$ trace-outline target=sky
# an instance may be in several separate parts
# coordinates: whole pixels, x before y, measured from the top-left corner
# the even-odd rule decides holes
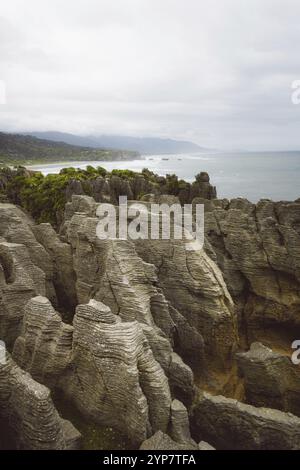
[[[138,136],[151,136],[190,140],[202,146],[228,150],[300,150],[300,105],[293,104],[291,98],[293,81],[300,80],[299,53],[296,48],[300,43],[300,0],[25,0],[2,0],[0,8],[0,90],[6,89],[6,102],[0,105],[0,130],[16,132],[53,130],[83,135],[94,134],[116,134]]]

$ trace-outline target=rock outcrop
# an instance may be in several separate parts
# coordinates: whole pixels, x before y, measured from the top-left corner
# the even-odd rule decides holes
[[[189,421],[188,413],[186,407],[178,400],[173,400],[171,407],[170,437],[176,442],[194,445],[195,444],[191,437]]]
[[[197,446],[196,446],[191,443],[182,443],[174,441],[169,435],[162,432],[162,431],[158,431],[152,436],[143,442],[139,450],[162,450],[166,451],[171,450],[197,450]]]
[[[0,250],[0,337],[6,340],[7,347],[11,349],[20,331],[25,305],[29,299],[38,295],[46,295],[56,306],[57,302],[57,298],[53,282],[54,278],[54,268],[53,263],[45,248],[37,241],[34,232],[35,227],[33,222],[22,210],[11,204],[4,203],[0,205]]]
[[[263,407],[267,406],[285,411],[300,416],[300,366],[293,364],[290,357],[278,352],[273,351],[269,348],[259,343],[253,343],[249,351],[244,353],[237,354],[237,358],[240,374],[243,378],[244,382],[245,394],[247,402],[253,405]]]
[[[74,403],[83,415],[95,422],[119,429],[134,442],[140,443],[150,434],[158,430],[166,431],[170,420],[171,396],[167,378],[159,364],[154,358],[151,349],[142,329],[138,322],[124,322],[102,303],[92,300],[87,305],[78,305],[72,326],[64,324],[47,299],[42,297],[36,297],[27,304],[22,335],[16,340],[13,356],[16,361],[37,380],[50,386],[61,389],[67,399]]]
[[[158,181],[150,174],[122,176],[116,174],[83,182],[74,180],[66,189],[68,201],[58,234],[50,224],[37,224],[20,209],[10,204],[0,202],[0,336],[13,356],[0,365],[0,417],[15,434],[17,448],[44,449],[65,449],[79,447],[80,436],[73,426],[60,417],[52,401],[50,391],[57,391],[70,407],[75,407],[84,420],[116,429],[138,448],[156,450],[212,450],[211,444],[219,449],[300,449],[300,368],[291,362],[291,344],[300,331],[300,201],[274,203],[265,199],[255,205],[243,199],[218,200],[206,173],[200,173],[192,185],[184,185],[171,175]],[[120,239],[103,240],[98,238],[96,212],[100,201],[117,203],[120,195],[142,199],[149,214],[151,203],[166,204],[189,202],[205,204],[205,247],[191,250],[187,237],[182,240]]]
[[[207,237],[214,252],[214,257],[222,271],[228,288],[236,303],[241,328],[244,328],[249,343],[262,339],[262,331],[282,324],[281,337],[284,331],[288,332],[291,326],[299,332],[300,320],[300,297],[299,293],[300,273],[300,202],[273,202],[269,200],[262,200],[255,205],[244,199],[235,199],[230,201],[224,200],[206,201],[205,225]]]
[[[71,247],[69,244],[62,242],[50,224],[46,224],[44,223],[33,227],[34,234],[37,240],[46,250],[53,264],[53,282],[58,300],[58,304],[68,310],[74,310],[77,304],[77,295],[75,286],[76,282],[76,277],[73,265],[73,260]]]
[[[266,450],[293,450],[300,449],[300,418],[280,411],[268,408],[258,408],[221,396],[214,396],[204,393],[197,404],[194,409],[194,422],[197,433],[204,439],[211,443],[219,449]]]
[[[136,319],[143,324],[161,329],[166,336],[174,342],[176,337],[180,352],[187,356],[197,348],[197,355],[193,357],[199,366],[203,365],[205,355],[223,367],[230,362],[232,354],[235,349],[236,339],[235,320],[233,314],[233,304],[219,269],[203,250],[188,250],[186,240],[114,240],[99,240],[96,235],[97,218],[90,216],[96,212],[96,206],[86,198],[75,197],[67,207],[66,225],[62,228],[62,232],[73,248],[75,269],[77,277],[77,290],[79,302],[86,302],[91,296],[110,306],[113,312],[121,316],[124,321]],[[162,336],[158,333],[155,339],[162,343]],[[76,212],[77,207],[81,207],[81,212]],[[160,351],[166,348],[161,344]]]
[[[0,242],[0,337],[5,339],[8,348],[12,347],[20,331],[24,312],[24,304],[31,298],[39,294],[45,295],[45,273],[32,262],[27,249],[24,245],[5,242]]]
[[[62,419],[55,408],[48,388],[33,380],[29,374],[21,370],[8,355],[7,359],[4,363],[0,362],[0,417],[5,419],[5,421],[9,427],[6,432],[10,431],[16,448],[18,449],[37,450],[48,450],[79,449],[81,442],[81,435],[70,422]]]
[[[217,195],[215,187],[211,185],[209,176],[206,172],[202,172],[197,175],[193,183],[178,180],[177,176],[173,175],[168,175],[164,177],[159,176],[144,169],[141,174],[128,174],[127,178],[114,174],[103,177],[99,176],[95,178],[82,182],[77,180],[72,180],[69,184],[66,190],[66,194],[68,202],[75,195],[90,195],[94,198],[96,202],[109,202],[113,204],[118,204],[119,196],[126,196],[129,200],[140,199],[149,194],[154,195],[164,195],[177,196],[181,203],[191,203],[194,198],[199,197],[206,199],[215,199]]]

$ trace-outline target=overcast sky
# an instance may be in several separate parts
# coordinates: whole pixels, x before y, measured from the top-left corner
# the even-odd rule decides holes
[[[141,136],[159,136],[192,140],[200,145],[223,149],[300,149],[300,107],[291,103],[291,83],[300,78],[299,54],[300,34],[300,0],[50,0],[2,0],[0,8],[0,79],[6,82],[7,105],[0,105],[0,129],[13,131],[56,130],[80,134],[105,133]]]

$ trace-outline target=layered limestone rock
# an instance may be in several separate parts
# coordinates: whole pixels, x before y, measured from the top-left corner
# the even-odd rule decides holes
[[[210,178],[207,172],[201,172],[195,177],[195,181],[192,185],[191,191],[190,193],[189,202],[191,202],[195,197],[199,197],[204,199],[207,200],[215,199],[217,196],[216,188],[210,184]]]
[[[194,409],[194,421],[195,429],[201,437],[211,443],[219,449],[264,450],[300,450],[300,418],[291,414],[268,408],[258,408],[221,396],[214,396],[204,393]]]
[[[28,373],[26,373],[19,368],[8,355],[7,360],[0,363],[0,417],[5,419],[13,438],[16,449],[48,450],[79,449],[81,442],[81,435],[73,426],[70,422],[62,419],[55,408],[51,398],[49,389],[33,380]],[[5,430],[9,433],[9,429]]]
[[[0,241],[5,241],[9,243],[24,245],[28,252],[32,263],[44,272],[46,283],[46,292],[47,296],[52,302],[56,302],[56,297],[53,285],[53,264],[45,248],[37,241],[33,231],[34,223],[27,214],[26,214],[19,208],[12,204],[4,204],[0,204]]]
[[[72,361],[76,366],[76,374],[67,371],[64,381],[64,389],[66,394],[74,399],[82,413],[87,414],[94,420],[97,410],[99,422],[115,427],[126,433],[133,442],[141,442],[151,432],[158,430],[166,431],[169,422],[171,397],[167,379],[159,363],[155,360],[148,342],[140,325],[136,322],[123,322],[102,304],[92,300],[88,305],[78,306],[74,322],[74,333]]]
[[[31,299],[26,305],[21,334],[15,342],[13,352],[13,358],[21,368],[29,372],[34,379],[52,388],[57,386],[71,360],[73,336],[74,327],[63,322],[60,315],[56,312],[47,298],[40,296]]]
[[[197,387],[246,400],[249,404],[206,394],[195,405],[192,420],[198,436],[219,448],[274,449],[299,449],[299,419],[269,407],[299,414],[299,368],[291,363],[291,340],[296,339],[299,325],[300,235],[300,203],[261,201],[256,205],[242,199],[232,201],[212,199],[215,195],[206,174],[200,174],[194,189],[194,203],[204,203],[206,237],[204,248],[190,249],[188,239],[178,240],[100,240],[97,235],[96,200],[84,195],[77,195],[66,205],[65,218],[58,236],[49,224],[36,225],[19,209],[9,204],[0,204],[0,337],[14,353],[13,377],[27,390],[49,390],[36,382],[57,390],[89,420],[118,429],[138,447],[144,440],[143,449],[190,449],[210,447],[202,442],[197,446],[190,434],[189,415]],[[20,448],[65,448],[78,441],[76,432],[56,417],[52,402],[45,398],[38,412],[46,408],[51,422],[44,427],[59,429],[50,444],[45,429],[40,440],[27,434],[19,422],[29,423],[31,431],[42,415],[34,413],[32,426],[26,406],[22,408],[20,395],[9,400],[13,425],[17,411],[16,431]],[[98,195],[97,200],[117,202],[118,195],[136,196],[143,188],[150,193],[143,197],[148,212],[151,202],[173,204],[191,196],[191,186],[176,196],[157,194],[144,184],[145,179],[130,181],[118,177],[93,181],[93,189]],[[7,389],[13,398],[11,374],[0,369],[0,394]],[[241,334],[240,347],[245,351],[256,337],[274,350],[255,344],[248,352],[235,355],[238,340],[237,323]],[[70,310],[69,325],[63,319],[65,310]],[[235,393],[241,386],[246,395]],[[80,190],[74,182],[74,191]]]
[[[192,440],[186,441],[177,441],[161,431],[157,431],[155,434],[148,439],[144,441],[140,447],[140,450],[161,450],[165,451],[172,450],[178,450],[182,451],[187,450],[192,450],[211,451],[216,449],[205,441],[201,441],[198,445]]]
[[[191,443],[182,443],[174,441],[169,435],[161,431],[157,431],[153,436],[143,442],[139,450],[161,450],[165,451],[172,450],[198,450],[197,446],[196,446]]]
[[[236,344],[236,333],[233,312],[233,304],[224,282],[220,271],[216,265],[206,254],[203,250],[189,250],[185,240],[170,240],[138,240],[135,244],[137,252],[145,261],[156,265],[159,284],[166,298],[177,312],[172,311],[173,321],[179,316],[179,325],[182,321],[182,316],[186,321],[185,333],[200,345],[202,336],[204,348],[201,353],[198,349],[195,360],[203,363],[205,354],[211,360],[223,367],[230,363],[231,356]],[[184,333],[180,332],[182,353],[191,353],[191,344],[188,340],[185,347],[183,340]]]
[[[0,338],[5,340],[8,348],[11,349],[20,331],[24,311],[24,307],[29,299],[38,295],[46,295],[56,304],[56,295],[53,283],[53,264],[46,250],[36,239],[34,232],[34,226],[33,222],[27,215],[14,205],[4,203],[0,205],[0,239]]]
[[[5,339],[8,348],[10,349],[13,345],[20,332],[24,311],[24,306],[29,299],[39,294],[45,295],[45,275],[42,270],[32,263],[27,249],[24,245],[4,242],[0,242],[0,338]]]
[[[199,450],[207,451],[211,451],[216,450],[215,448],[208,443],[204,441],[201,441],[198,446]]]
[[[186,443],[191,444],[196,446],[195,442],[192,439],[190,431],[190,427],[188,413],[186,407],[178,400],[173,400],[171,407],[171,416],[170,431],[170,435],[174,441],[181,443]]]
[[[125,179],[117,175],[113,175],[110,177],[99,177],[85,181],[84,184],[82,182],[74,180],[70,182],[66,190],[66,194],[67,200],[71,200],[72,196],[92,194],[93,199],[97,202],[109,202],[113,204],[118,204],[119,196],[125,196],[129,199],[133,199],[142,193],[157,192],[157,186],[144,178],[141,174],[129,179]]]
[[[76,277],[73,265],[73,260],[71,247],[69,244],[62,242],[51,225],[43,223],[32,228],[38,242],[45,248],[53,263],[53,282],[58,299],[60,305],[68,309],[68,308],[73,310],[77,304],[77,297],[75,284],[76,282]]]
[[[298,415],[300,415],[300,366],[293,364],[290,357],[278,352],[273,351],[269,348],[259,343],[253,343],[249,351],[245,353],[241,353],[237,354],[239,372],[244,381],[245,394],[247,402],[256,406],[266,406],[278,409]]]
[[[85,198],[80,203],[80,197],[76,197],[71,204],[67,205],[67,221],[62,230],[66,239],[71,243],[74,255],[74,265],[77,277],[77,293],[80,302],[85,302],[92,298],[102,301],[125,321],[130,321],[134,319],[147,326],[149,342],[157,359],[165,369],[170,357],[169,353],[163,351],[169,348],[161,332],[177,346],[180,353],[187,356],[196,350],[197,354],[193,356],[196,363],[203,366],[205,353],[217,363],[223,366],[229,363],[236,344],[236,334],[232,300],[228,292],[220,271],[216,265],[203,250],[189,250],[185,240],[100,240],[96,234],[98,219],[91,216],[98,208]],[[76,211],[81,204],[81,212]],[[152,328],[151,339],[149,327]],[[82,213],[85,209],[86,215]]]
[[[274,325],[293,325],[298,328],[300,324],[300,298],[299,293],[300,271],[300,202],[273,202],[269,200],[262,200],[255,205],[244,199],[236,199],[231,201],[223,200],[206,201],[205,227],[210,244],[214,251],[216,260],[222,271],[227,285],[238,306],[241,326],[245,328],[250,341],[261,338],[259,332],[264,328]]]
[[[86,303],[92,298],[102,302],[110,307],[113,313],[119,316],[123,322],[138,321],[149,343],[155,357],[170,379],[170,384],[180,390],[184,394],[186,402],[191,402],[194,393],[193,376],[191,369],[173,352],[174,337],[176,333],[176,326],[172,318],[169,305],[162,291],[157,284],[158,280],[155,266],[142,260],[136,251],[135,244],[130,240],[102,240],[97,237],[96,231],[98,219],[94,217],[88,217],[83,213],[76,212],[71,217],[72,209],[67,207],[69,219],[63,228],[64,236],[72,244],[74,267],[76,274],[76,286],[79,303]],[[194,336],[200,337],[196,344],[203,348],[203,339],[192,330],[192,339],[195,344]],[[90,213],[91,201],[84,198],[81,208],[85,204],[86,210]],[[186,335],[187,340],[190,329],[184,328],[181,334],[181,340]],[[74,201],[75,207],[80,205],[78,196]],[[178,317],[184,322],[184,318],[177,312]],[[201,349],[197,353],[200,361]]]
[[[183,181],[179,182],[177,176],[173,175],[168,175],[165,177],[158,176],[144,169],[142,174],[131,175],[124,178],[115,174],[104,177],[99,176],[93,179],[89,179],[85,181],[71,180],[66,189],[66,197],[68,201],[72,199],[72,196],[91,195],[96,202],[109,202],[113,204],[118,204],[119,196],[125,196],[130,200],[139,199],[145,195],[150,194],[154,196],[165,195],[176,195],[181,203],[191,203],[196,196],[210,200],[217,197],[216,188],[210,184],[210,180],[209,175],[205,172],[199,173],[192,184]]]
[[[23,332],[16,342],[14,350],[14,359],[37,380],[62,390],[66,398],[73,402],[83,415],[95,422],[118,429],[126,435],[134,442],[139,443],[158,430],[166,431],[170,420],[171,396],[167,378],[159,364],[155,359],[142,328],[138,322],[124,322],[102,303],[92,300],[86,305],[77,306],[73,327],[64,324],[47,299],[38,297],[27,303]]]

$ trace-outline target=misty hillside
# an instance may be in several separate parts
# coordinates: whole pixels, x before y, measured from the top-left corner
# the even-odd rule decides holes
[[[62,142],[55,142],[50,140],[42,139],[29,135],[11,134],[0,132],[0,164],[26,164],[41,162],[81,161],[114,160],[128,160],[139,157],[139,154],[136,152],[120,150],[111,150],[81,146],[72,145]]]
[[[200,151],[204,149],[196,144],[186,141],[180,141],[169,139],[165,139],[150,137],[132,137],[112,135],[90,136],[79,136],[71,134],[58,132],[35,132],[31,134],[37,137],[50,140],[57,142],[64,142],[73,145],[79,145],[89,147],[126,150],[129,149],[144,154],[156,154],[191,153]]]

